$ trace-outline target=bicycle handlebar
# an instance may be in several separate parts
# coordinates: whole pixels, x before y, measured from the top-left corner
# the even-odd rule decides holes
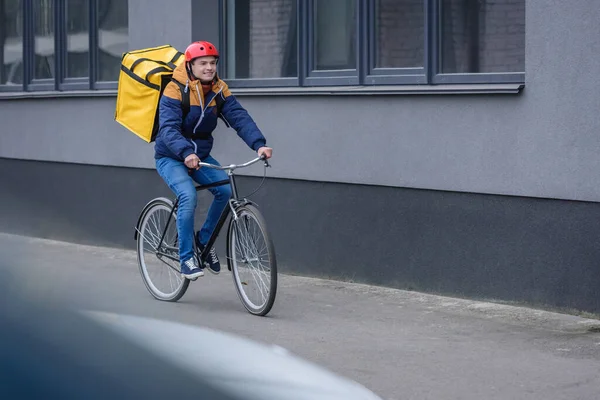
[[[262,156],[242,164],[232,164],[225,166],[220,166],[202,162],[197,163],[201,167],[206,167],[219,170],[234,170],[238,168],[242,168],[247,167],[256,163],[262,160],[265,162],[266,166],[269,166],[267,159]]]

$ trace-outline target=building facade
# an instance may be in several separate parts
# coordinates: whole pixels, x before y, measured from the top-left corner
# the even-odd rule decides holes
[[[120,56],[125,51],[169,43],[183,50],[191,40],[211,40],[221,49],[220,74],[266,135],[275,152],[264,188],[253,197],[262,207],[270,224],[282,272],[336,278],[436,293],[600,312],[600,226],[600,176],[600,82],[597,71],[600,59],[600,9],[593,0],[570,2],[551,0],[178,0],[176,10],[171,3],[152,0],[1,0],[0,5],[0,171],[2,184],[0,230],[92,244],[132,247],[134,221],[147,200],[170,193],[154,171],[153,148],[113,121]],[[221,126],[215,133],[215,158],[227,163],[248,160],[253,155],[233,131]],[[262,168],[245,170],[242,185],[249,192],[261,182]],[[204,210],[210,198],[201,198],[199,210]]]

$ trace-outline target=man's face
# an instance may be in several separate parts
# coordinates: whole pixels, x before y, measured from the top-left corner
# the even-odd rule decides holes
[[[216,57],[212,56],[203,56],[205,57],[200,57],[194,60],[191,66],[194,76],[204,82],[211,81],[213,80],[216,74],[216,69],[217,61]]]

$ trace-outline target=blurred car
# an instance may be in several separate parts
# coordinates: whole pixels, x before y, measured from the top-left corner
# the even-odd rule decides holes
[[[99,312],[77,312],[56,304],[39,304],[23,296],[17,280],[3,279],[0,283],[0,399],[35,399],[46,398],[69,399],[212,399],[274,399],[375,400],[380,398],[361,385],[293,355],[283,348],[259,343],[214,330],[148,318]]]

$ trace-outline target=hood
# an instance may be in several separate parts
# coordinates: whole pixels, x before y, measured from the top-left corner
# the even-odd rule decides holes
[[[173,78],[175,79],[184,85],[188,84],[188,77],[186,69],[186,61],[182,61],[176,68],[173,73]]]

